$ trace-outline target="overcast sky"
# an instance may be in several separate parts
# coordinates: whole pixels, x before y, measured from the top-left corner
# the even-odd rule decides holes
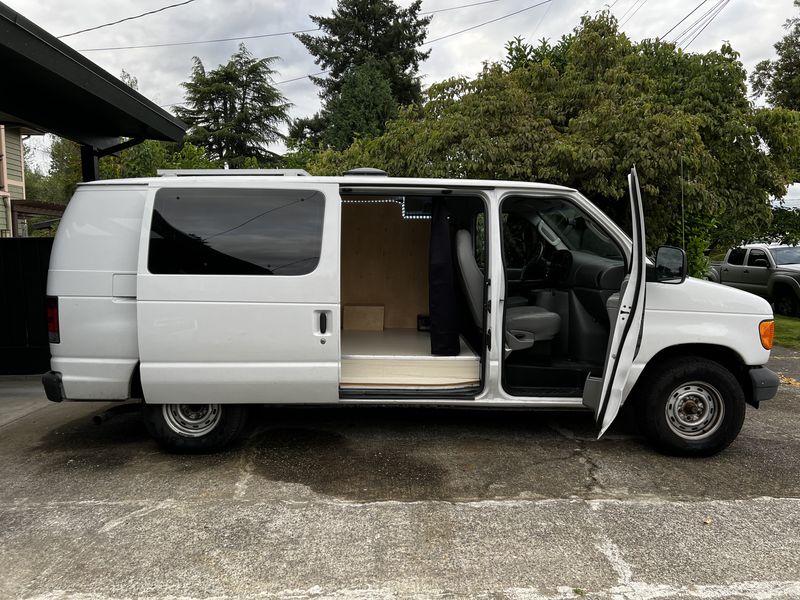
[[[190,41],[245,36],[312,28],[308,14],[328,15],[336,0],[195,0],[190,4],[110,27],[69,37],[63,40],[117,77],[123,69],[138,79],[140,92],[161,106],[183,100],[182,82],[189,77],[192,56],[198,56],[207,67],[215,67],[236,51],[237,41],[145,49],[86,51],[91,48]],[[479,71],[483,62],[501,59],[505,42],[517,35],[536,41],[542,37],[556,39],[574,28],[583,14],[594,14],[608,5],[624,25],[622,29],[634,40],[663,35],[702,0],[553,0],[552,2],[432,44],[430,58],[420,66],[424,86],[457,74],[471,76]],[[718,49],[724,39],[731,43],[749,72],[758,61],[774,56],[773,44],[785,33],[782,24],[795,13],[791,0],[732,0],[691,45],[691,52]],[[4,0],[15,10],[56,36],[175,3],[177,0],[141,0],[122,2],[103,0]],[[488,3],[435,14],[427,37],[431,40],[537,4],[540,0],[498,0]],[[276,81],[303,76],[320,70],[300,42],[290,35],[248,40],[247,45],[256,56],[278,56]],[[306,78],[278,86],[292,104],[292,117],[311,115],[320,107],[316,87]],[[431,11],[471,3],[479,0],[423,0],[423,11]],[[710,0],[667,39],[715,4]],[[46,156],[40,150],[37,155],[43,162]]]

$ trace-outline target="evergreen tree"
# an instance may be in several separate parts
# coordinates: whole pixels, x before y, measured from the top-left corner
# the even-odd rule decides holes
[[[324,35],[296,34],[298,38],[315,58],[315,62],[328,72],[325,78],[312,78],[322,89],[322,100],[330,100],[341,92],[344,80],[353,68],[371,61],[389,83],[392,94],[399,105],[418,104],[421,100],[421,87],[418,75],[419,63],[430,55],[430,51],[422,52],[417,48],[424,42],[431,17],[419,17],[421,0],[415,0],[406,8],[401,8],[392,0],[339,0],[337,7],[329,17],[310,15],[311,20],[319,26]]]
[[[279,126],[289,121],[287,113],[290,106],[286,99],[274,86],[272,77],[275,72],[271,67],[278,57],[256,59],[243,43],[227,63],[207,72],[201,60],[195,56],[190,80],[182,85],[186,90],[187,106],[176,108],[176,114],[190,126],[186,140],[205,149],[210,159],[228,162],[231,167],[239,167],[250,157],[262,164],[273,164],[279,160],[279,156],[269,150],[268,146],[284,138]]]
[[[800,110],[800,17],[786,20],[785,27],[790,32],[774,45],[777,55],[776,60],[766,60],[759,62],[750,78],[750,82],[756,97],[764,96],[771,106]],[[794,6],[800,9],[800,0],[794,0]]]

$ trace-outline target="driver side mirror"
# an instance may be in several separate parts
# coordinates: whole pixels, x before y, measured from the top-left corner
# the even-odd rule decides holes
[[[758,267],[768,268],[769,264],[766,258],[758,258],[754,260],[753,266]]]
[[[673,284],[680,284],[684,282],[687,274],[687,260],[685,251],[680,248],[672,246],[660,246],[656,252],[655,267],[655,278],[656,282]]]

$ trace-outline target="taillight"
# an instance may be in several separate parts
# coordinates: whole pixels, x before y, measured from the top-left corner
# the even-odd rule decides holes
[[[56,297],[48,296],[46,300],[47,324],[49,343],[60,343],[60,333],[58,307],[58,298]]]

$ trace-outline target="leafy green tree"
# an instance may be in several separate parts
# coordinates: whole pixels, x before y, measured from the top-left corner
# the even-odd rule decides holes
[[[623,226],[629,226],[626,174],[635,163],[642,183],[650,249],[661,243],[681,244],[685,235],[692,273],[704,274],[704,251],[711,243],[728,244],[755,236],[770,220],[770,196],[781,197],[800,170],[800,114],[784,109],[754,109],[747,98],[746,74],[733,49],[726,43],[718,53],[686,54],[671,44],[650,40],[634,43],[619,31],[615,17],[603,12],[595,18],[584,17],[574,32],[551,47],[545,43],[531,49],[514,40],[504,64],[488,64],[475,79],[455,78],[430,86],[424,106],[403,107],[381,137],[357,141],[344,151],[326,151],[309,161],[310,171],[321,174],[336,173],[355,166],[375,166],[397,176],[460,177],[543,181],[578,188]]]
[[[101,179],[120,178],[149,177],[156,176],[158,169],[195,169],[220,167],[219,162],[210,159],[203,149],[188,142],[181,145],[151,140],[147,140],[113,156],[105,157],[100,160]]]
[[[231,167],[241,166],[247,157],[252,157],[262,164],[276,164],[280,157],[269,149],[270,145],[285,138],[279,128],[288,121],[288,110],[290,105],[273,84],[274,71],[271,67],[278,57],[255,59],[243,43],[238,50],[227,63],[207,72],[201,60],[195,56],[190,80],[182,85],[186,90],[187,106],[176,108],[176,114],[190,126],[186,141],[204,148],[210,159],[227,162]]]
[[[769,227],[762,233],[761,239],[768,241],[791,245],[795,245],[800,244],[800,209],[796,209],[779,206],[773,208],[772,217]]]
[[[777,55],[776,60],[765,60],[758,63],[750,78],[755,97],[764,96],[770,105],[796,110],[800,109],[800,18],[794,18],[786,21],[785,28],[790,32],[774,45]],[[794,6],[800,9],[800,0],[794,0]]]
[[[392,0],[339,0],[336,8],[330,17],[309,15],[311,19],[322,31],[323,35],[301,34],[295,35],[314,57],[317,64],[328,72],[325,78],[312,78],[322,89],[322,100],[331,99],[342,91],[345,78],[353,68],[372,61],[389,83],[394,99],[401,105],[419,103],[421,99],[421,87],[418,75],[419,63],[429,57],[430,51],[423,52],[418,49],[424,42],[431,17],[420,17],[421,0],[415,0],[406,8],[401,8]]]
[[[180,145],[152,140],[148,140],[114,155],[100,158],[100,179],[143,177],[155,176],[158,169],[190,169],[219,167],[219,163],[208,158],[203,149],[188,143]],[[26,161],[26,192],[29,199],[61,203],[67,203],[81,179],[80,145],[56,136],[50,148],[51,162],[48,173],[44,174],[27,166],[30,162]]]
[[[74,192],[77,185],[82,179],[80,151],[79,145],[64,138],[55,137],[50,147],[50,164],[45,191],[46,197],[41,198],[42,200],[61,203],[66,203]]]

